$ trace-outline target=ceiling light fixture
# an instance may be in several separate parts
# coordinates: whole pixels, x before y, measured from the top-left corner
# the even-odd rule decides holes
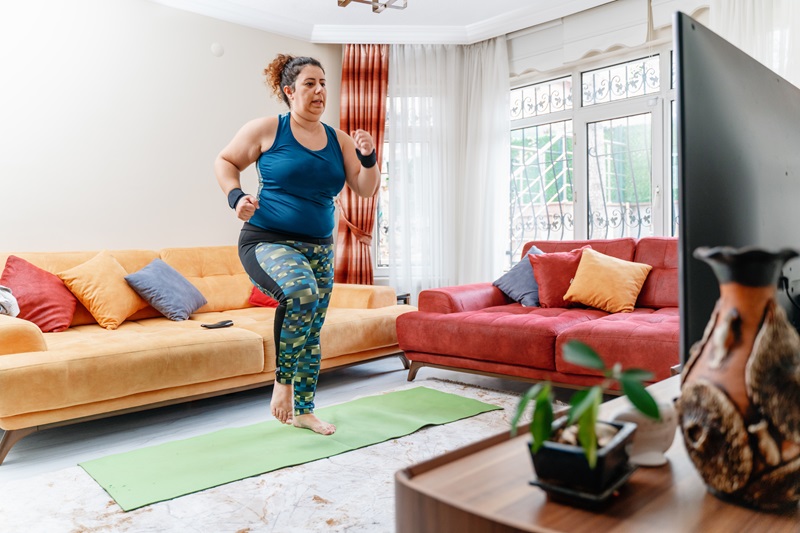
[[[352,2],[372,5],[372,9],[373,13],[379,13],[383,11],[387,8],[396,9],[405,9],[407,5],[407,0],[338,0],[339,7],[345,7]]]

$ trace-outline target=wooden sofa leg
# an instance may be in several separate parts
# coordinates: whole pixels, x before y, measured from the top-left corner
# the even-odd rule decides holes
[[[38,431],[38,428],[34,427],[30,428],[26,428],[14,430],[4,430],[2,438],[0,438],[0,465],[2,463],[12,447],[21,439]]]
[[[410,363],[408,359],[405,355],[404,353],[400,353],[399,356],[404,369],[407,370],[410,368]]]
[[[416,361],[411,362],[407,379],[408,381],[412,381],[415,379],[416,375],[420,368],[426,365]]]

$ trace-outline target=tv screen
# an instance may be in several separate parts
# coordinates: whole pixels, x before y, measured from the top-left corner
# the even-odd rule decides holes
[[[709,266],[691,255],[699,246],[757,246],[772,250],[783,248],[800,249],[800,90],[759,62],[685,14],[677,12],[674,25],[675,39],[679,214],[679,263],[682,361],[686,361],[691,345],[700,339],[719,295],[718,284]],[[792,260],[784,266],[779,299],[797,329],[800,318],[795,302],[800,300],[800,261]]]

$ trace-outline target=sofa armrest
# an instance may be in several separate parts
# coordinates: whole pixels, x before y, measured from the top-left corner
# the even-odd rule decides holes
[[[46,351],[47,347],[44,337],[40,329],[32,322],[25,320],[0,314],[0,356],[8,354],[31,352]]]
[[[508,304],[509,302],[505,294],[489,282],[479,283],[423,290],[419,295],[418,305],[419,311],[439,313],[452,313],[475,310]]]
[[[385,286],[358,284],[334,283],[330,304],[331,307],[343,308],[372,309],[397,305],[397,298],[394,288]]]

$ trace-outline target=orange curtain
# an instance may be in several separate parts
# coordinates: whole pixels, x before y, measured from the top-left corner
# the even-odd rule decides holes
[[[357,129],[362,129],[372,134],[376,147],[377,165],[381,166],[386,114],[386,96],[388,81],[388,45],[345,45],[342,69],[340,128],[348,134]],[[374,279],[371,254],[372,233],[374,228],[377,208],[377,194],[370,198],[358,197],[346,184],[339,197],[340,214],[335,257],[335,282],[347,283],[373,284]]]

